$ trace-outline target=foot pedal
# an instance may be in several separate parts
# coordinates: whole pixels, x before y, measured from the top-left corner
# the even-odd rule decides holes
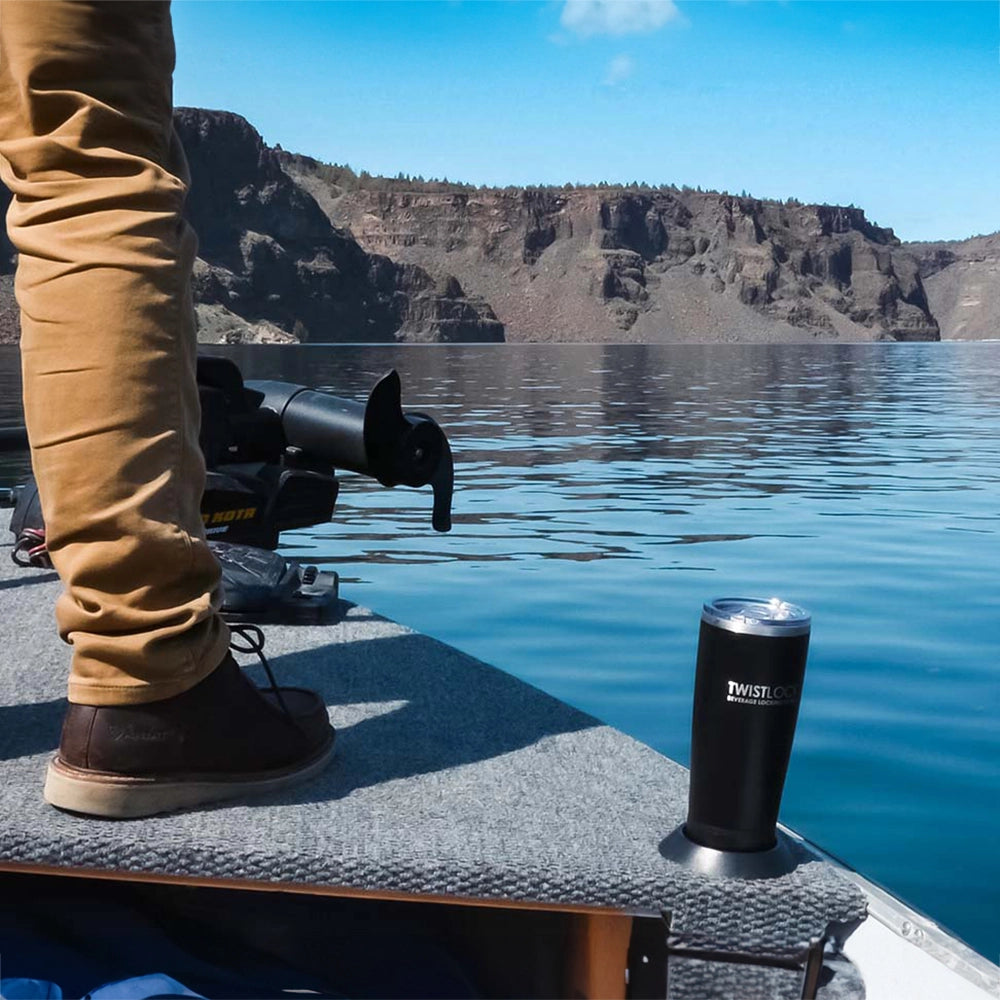
[[[235,624],[245,623],[294,625],[299,624],[330,624],[342,618],[342,605],[339,599],[339,579],[337,573],[290,561],[274,552],[252,546],[220,542],[209,542],[210,547],[222,566],[223,602],[221,613],[226,620]]]

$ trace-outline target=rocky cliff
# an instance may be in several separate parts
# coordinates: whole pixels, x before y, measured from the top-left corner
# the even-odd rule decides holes
[[[509,340],[597,341],[834,340],[937,340],[939,327],[929,307],[916,260],[888,230],[871,224],[860,209],[771,202],[723,194],[671,189],[439,189],[438,185],[369,179],[347,185],[337,184],[316,160],[283,154],[284,168],[312,193],[333,223],[349,228],[365,248],[430,270],[445,269],[490,302],[504,323]]]
[[[456,278],[439,272],[434,278],[415,263],[398,262],[362,249],[350,234],[335,227],[307,192],[282,170],[278,156],[246,120],[232,113],[181,108],[174,118],[191,166],[192,185],[186,210],[199,236],[200,249],[195,271],[195,292],[201,341],[294,342],[298,341],[411,342],[503,341],[503,327],[486,302],[466,296]],[[0,336],[16,337],[16,321],[8,294],[14,259],[9,245],[0,248],[0,309],[5,305],[6,323],[0,323]]]
[[[676,188],[481,189],[453,184],[368,177],[266,146],[254,128],[237,114],[180,108],[175,118],[191,164],[193,182],[187,210],[202,242],[194,280],[202,341],[503,341],[533,341],[708,341],[925,340],[995,336],[995,318],[1000,316],[1000,235],[950,244],[900,244],[891,230],[871,224],[860,209],[775,202]],[[17,337],[16,311],[11,291],[14,253],[0,238],[0,342]],[[8,194],[0,188],[0,209]]]
[[[940,323],[942,339],[958,339],[971,340],[1000,338],[1000,232],[989,236],[980,236],[962,241],[906,244],[906,248],[918,261],[931,310]]]

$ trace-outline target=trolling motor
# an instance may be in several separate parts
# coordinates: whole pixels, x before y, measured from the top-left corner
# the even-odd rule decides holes
[[[364,404],[297,385],[275,381],[244,382],[238,366],[226,358],[199,357],[197,373],[202,419],[199,442],[206,461],[206,484],[200,508],[209,544],[223,568],[223,616],[233,622],[323,623],[337,618],[338,574],[289,561],[274,552],[282,531],[310,526],[331,520],[339,489],[336,468],[372,477],[385,486],[433,487],[432,527],[442,533],[450,530],[453,487],[453,459],[446,435],[429,415],[402,411],[400,378],[394,369],[377,382]],[[35,483],[31,480],[15,492],[11,529],[16,539],[12,558],[22,566],[51,567],[45,546],[44,526]],[[16,429],[8,434],[15,447],[24,441]]]

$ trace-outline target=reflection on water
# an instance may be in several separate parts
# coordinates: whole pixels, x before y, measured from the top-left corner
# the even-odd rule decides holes
[[[781,595],[811,609],[815,629],[801,717],[782,819],[921,906],[995,959],[1000,942],[1000,861],[991,846],[1000,818],[1000,683],[995,676],[1000,627],[998,479],[1000,475],[1000,344],[957,344],[814,346],[516,346],[230,349],[248,377],[282,378],[360,399],[387,368],[399,368],[407,408],[430,411],[447,429],[456,455],[455,529],[447,536],[432,533],[430,491],[385,490],[357,476],[345,476],[335,523],[287,536],[287,553],[338,567],[346,595],[492,661],[617,725],[673,757],[686,761],[693,663],[700,603],[720,594]],[[17,419],[15,366],[11,353],[0,354],[0,423]],[[0,486],[21,474],[8,463],[0,466]]]

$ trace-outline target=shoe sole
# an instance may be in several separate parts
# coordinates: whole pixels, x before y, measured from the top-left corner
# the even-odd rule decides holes
[[[333,754],[333,739],[309,761],[286,768],[244,775],[180,778],[150,778],[108,774],[75,768],[56,757],[49,763],[43,794],[45,801],[60,809],[96,817],[123,819],[144,817],[270,793],[307,781],[325,769]]]

